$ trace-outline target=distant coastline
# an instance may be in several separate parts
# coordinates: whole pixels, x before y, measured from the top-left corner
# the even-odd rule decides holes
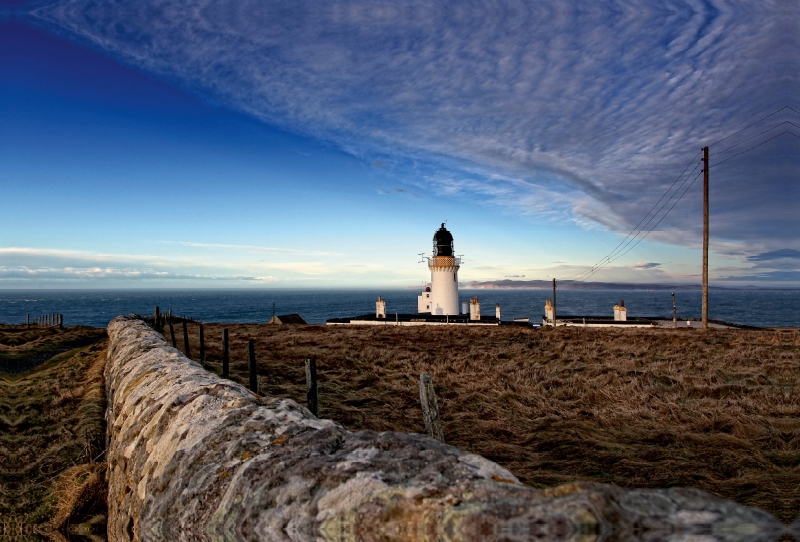
[[[566,281],[558,282],[558,288],[565,290],[667,290],[674,291],[701,290],[701,284],[656,284],[597,282],[570,282]],[[466,289],[527,290],[547,290],[552,289],[552,280],[511,280],[505,279],[494,281],[477,281],[461,283],[460,287]],[[775,290],[798,291],[800,288],[790,287],[784,288],[747,285],[740,287],[709,286],[713,290],[745,290],[758,291]]]

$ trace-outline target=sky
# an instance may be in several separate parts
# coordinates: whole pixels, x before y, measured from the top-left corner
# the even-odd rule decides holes
[[[702,207],[701,147],[710,145],[710,273],[712,286],[800,287],[800,227],[798,171],[800,152],[800,4],[796,1],[497,1],[264,0],[0,1],[0,288],[302,288],[415,287],[430,279],[420,254],[430,254],[432,234],[445,221],[463,258],[460,282],[547,279],[679,284],[700,282]]]

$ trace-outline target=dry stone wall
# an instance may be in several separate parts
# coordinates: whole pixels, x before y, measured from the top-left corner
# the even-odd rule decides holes
[[[692,489],[632,490],[581,482],[540,491],[523,486],[510,472],[487,460],[419,434],[350,432],[334,422],[317,418],[292,400],[258,397],[241,386],[210,373],[169,345],[137,316],[117,317],[109,325],[110,344],[106,372],[109,437],[109,540],[114,541],[253,540],[276,541],[475,541],[572,540],[584,542],[607,540],[774,540],[784,529],[772,516]]]

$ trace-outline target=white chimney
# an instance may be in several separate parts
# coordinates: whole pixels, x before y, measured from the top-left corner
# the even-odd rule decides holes
[[[467,301],[463,301],[462,304],[462,314],[467,315],[465,314],[469,314],[469,302]]]
[[[614,321],[619,321],[620,319],[620,309],[619,305],[614,305],[613,309],[614,313]]]
[[[480,305],[478,297],[474,297],[476,298],[470,299],[470,320],[480,320]]]
[[[379,295],[376,305],[376,318],[386,318],[386,302]]]
[[[620,304],[619,311],[619,320],[622,321],[626,321],[627,319],[627,309],[626,309],[624,304],[624,300],[622,300]]]
[[[499,321],[501,317],[501,312],[500,305],[498,302],[496,305],[496,317]]]
[[[550,321],[554,320],[553,319],[553,308],[551,304],[551,300],[547,299],[549,300],[546,300],[545,311],[545,318]]]

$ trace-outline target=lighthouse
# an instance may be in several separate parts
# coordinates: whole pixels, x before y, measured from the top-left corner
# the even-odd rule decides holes
[[[442,222],[441,228],[436,231],[433,238],[433,255],[427,259],[431,275],[431,285],[418,298],[418,312],[423,313],[429,312],[433,315],[459,315],[458,284],[458,271],[460,267],[460,258],[455,257],[454,250],[453,237]]]

